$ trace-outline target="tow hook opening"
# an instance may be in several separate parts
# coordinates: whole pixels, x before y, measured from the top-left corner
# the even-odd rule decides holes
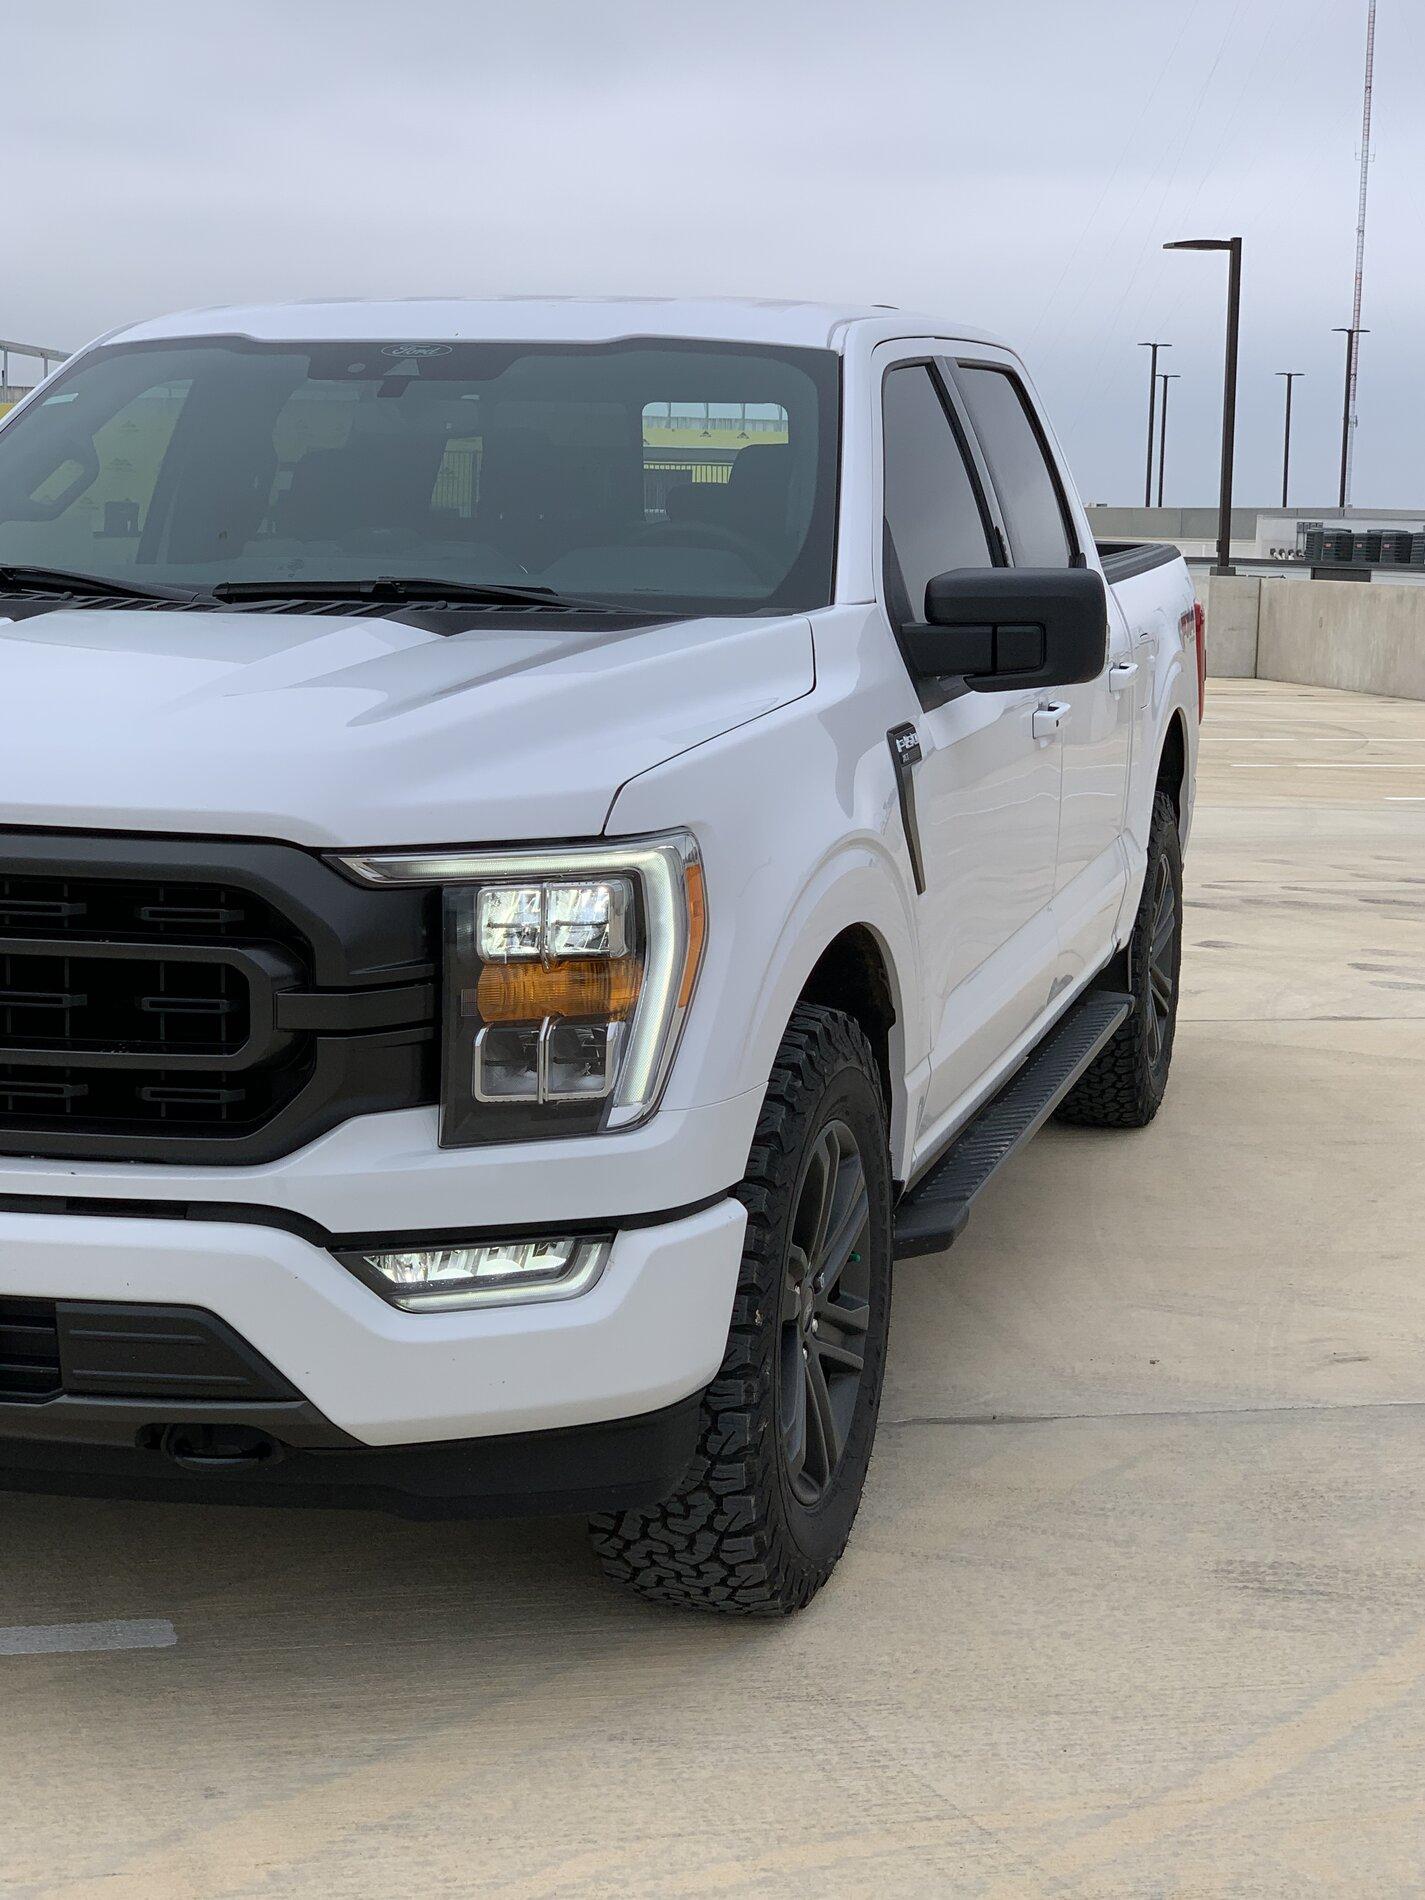
[[[146,1427],[138,1436],[140,1447],[156,1450],[182,1469],[218,1474],[248,1472],[280,1462],[286,1450],[280,1441],[253,1427],[229,1424],[178,1424]]]

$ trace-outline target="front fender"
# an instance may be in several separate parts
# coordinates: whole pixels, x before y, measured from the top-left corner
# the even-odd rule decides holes
[[[610,835],[639,834],[682,824],[696,835],[704,860],[709,924],[705,959],[665,1098],[669,1109],[705,1105],[746,1093],[754,1105],[765,1088],[786,1023],[822,952],[845,928],[867,927],[881,951],[897,1019],[891,1034],[893,1154],[900,1155],[908,1122],[906,1078],[924,1060],[927,1042],[914,922],[914,892],[888,744],[865,719],[856,722],[857,740],[848,748],[847,725],[810,697],[663,763],[621,789],[609,817]]]

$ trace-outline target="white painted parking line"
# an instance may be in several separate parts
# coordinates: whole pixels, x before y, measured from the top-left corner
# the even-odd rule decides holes
[[[1425,803],[1425,795],[1385,795],[1385,802],[1414,802]]]
[[[1355,747],[1397,744],[1425,745],[1425,737],[1404,735],[1292,735],[1276,736],[1213,734],[1203,733],[1200,739],[1200,745],[1215,744],[1289,745],[1298,746],[1307,744],[1351,746]]]
[[[1228,770],[1265,770],[1278,771],[1294,769],[1332,771],[1355,770],[1378,771],[1408,771],[1419,772],[1423,767],[1417,762],[1337,761],[1272,761],[1263,762],[1228,762]]]
[[[0,1627],[0,1656],[84,1653],[173,1647],[178,1641],[174,1625],[166,1619],[152,1619],[46,1625]]]

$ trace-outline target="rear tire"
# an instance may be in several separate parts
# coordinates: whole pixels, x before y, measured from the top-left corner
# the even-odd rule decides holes
[[[1110,1127],[1144,1127],[1156,1116],[1167,1086],[1176,1027],[1182,938],[1182,853],[1176,812],[1169,796],[1161,790],[1155,795],[1144,889],[1128,947],[1129,988],[1135,1002],[1128,1018],[1061,1104],[1057,1117],[1070,1124]]]
[[[874,1056],[858,1024],[838,1011],[806,1005],[797,1008],[780,1048],[739,1195],[748,1211],[748,1225],[726,1356],[703,1401],[698,1451],[677,1492],[652,1508],[591,1519],[591,1538],[606,1575],[654,1601],[728,1614],[777,1617],[804,1607],[825,1583],[845,1547],[859,1505],[874,1437],[885,1363],[891,1286],[891,1181],[885,1107]]]

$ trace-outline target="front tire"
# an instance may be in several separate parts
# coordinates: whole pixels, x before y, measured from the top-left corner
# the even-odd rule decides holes
[[[1129,1016],[1061,1104],[1057,1115],[1062,1121],[1084,1126],[1143,1127],[1153,1120],[1164,1097],[1171,1062],[1177,1017],[1182,939],[1182,852],[1176,811],[1170,798],[1160,790],[1155,796],[1144,887],[1128,948],[1129,988],[1134,1000]]]
[[[863,1490],[879,1408],[888,1333],[891,1277],[891,1182],[885,1104],[873,1054],[858,1024],[838,1011],[805,1005],[796,1009],[778,1054],[739,1196],[748,1210],[748,1227],[726,1356],[704,1398],[698,1451],[677,1492],[652,1508],[591,1519],[591,1538],[606,1575],[654,1601],[730,1614],[779,1617],[804,1607],[827,1580],[845,1547]]]

